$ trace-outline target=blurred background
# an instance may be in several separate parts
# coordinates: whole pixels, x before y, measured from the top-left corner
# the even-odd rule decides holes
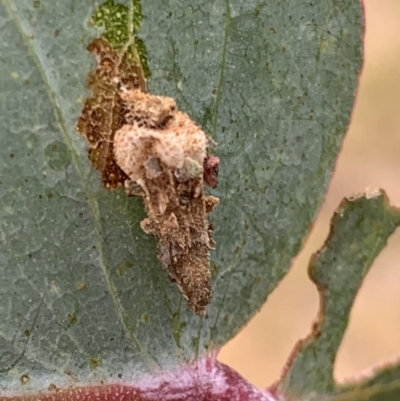
[[[364,0],[366,15],[365,62],[352,119],[328,194],[313,231],[305,247],[293,262],[290,272],[270,296],[266,304],[241,332],[222,349],[218,359],[231,366],[256,386],[265,387],[277,379],[289,354],[297,340],[307,335],[318,311],[318,296],[315,288],[309,280],[306,271],[309,258],[323,243],[327,236],[330,218],[343,197],[369,190],[384,188],[389,196],[392,204],[400,207],[400,0]],[[400,230],[397,230],[376,260],[357,297],[348,327],[335,364],[335,378],[339,381],[344,381],[375,364],[400,354]]]

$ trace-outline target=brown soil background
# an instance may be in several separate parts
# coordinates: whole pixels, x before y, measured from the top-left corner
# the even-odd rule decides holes
[[[222,349],[218,359],[234,368],[256,386],[264,387],[276,380],[295,342],[307,334],[318,310],[318,296],[315,288],[308,279],[306,271],[309,256],[321,246],[327,235],[330,218],[343,197],[369,190],[384,188],[388,194],[393,205],[400,205],[400,0],[365,0],[366,18],[365,61],[352,120],[327,197],[318,217],[317,223],[304,248],[294,261],[290,272],[270,296],[267,302],[243,330]],[[342,381],[359,373],[372,365],[400,354],[400,230],[397,230],[376,260],[357,297],[346,333],[335,364],[335,378]]]

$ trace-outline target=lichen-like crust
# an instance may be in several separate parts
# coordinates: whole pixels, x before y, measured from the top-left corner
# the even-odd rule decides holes
[[[140,225],[144,231],[155,236],[158,241],[158,255],[163,267],[181,291],[193,312],[203,315],[212,296],[210,262],[210,252],[215,246],[212,236],[212,227],[207,221],[207,215],[219,201],[216,197],[204,195],[204,183],[214,188],[218,182],[219,157],[207,155],[207,147],[214,144],[197,125],[184,113],[178,110],[175,101],[171,98],[147,94],[144,76],[140,66],[129,55],[129,51],[115,51],[104,38],[94,39],[87,49],[97,56],[98,66],[90,75],[88,84],[93,96],[86,100],[76,128],[90,142],[89,157],[94,167],[101,172],[104,185],[110,189],[124,186],[128,195],[143,196],[148,216]]]
[[[207,215],[218,202],[217,198],[204,195],[204,160],[206,160],[206,149],[210,141],[203,131],[184,113],[178,111],[174,100],[170,98],[150,95],[137,90],[127,90],[121,96],[125,103],[124,107],[127,112],[125,116],[127,123],[116,132],[114,139],[114,153],[116,162],[129,178],[141,188],[148,216],[141,224],[142,230],[158,238],[158,254],[163,267],[188,301],[190,307],[196,314],[204,314],[212,295],[209,253],[215,246],[212,236],[212,229],[207,220]],[[137,186],[127,180],[126,187],[128,192]]]

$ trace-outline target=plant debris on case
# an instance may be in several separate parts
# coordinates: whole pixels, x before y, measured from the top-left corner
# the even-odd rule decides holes
[[[175,101],[171,98],[148,94],[140,64],[129,58],[129,52],[115,52],[104,38],[93,40],[88,49],[98,57],[98,67],[90,75],[88,85],[92,92],[92,97],[86,100],[76,130],[87,137],[90,146],[89,157],[94,167],[100,171],[106,189],[124,186],[127,193],[143,197],[148,216],[140,224],[144,231],[155,236],[158,241],[158,258],[171,279],[178,287],[194,312],[203,316],[212,296],[210,260],[210,250],[216,248],[212,236],[213,229],[207,220],[207,215],[220,200],[204,193],[204,184],[216,188],[218,181],[218,157],[207,154],[207,148],[214,143],[186,114],[178,110]]]

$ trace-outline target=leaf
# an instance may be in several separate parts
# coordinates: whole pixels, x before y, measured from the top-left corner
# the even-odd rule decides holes
[[[346,388],[342,390],[340,395],[331,399],[334,401],[395,401],[399,399],[400,395],[400,365],[397,361],[397,366],[395,365],[386,367],[379,372],[373,372],[376,376],[363,383],[350,385]]]
[[[213,192],[222,202],[211,218],[216,228],[217,251],[213,255],[213,299],[204,318],[192,315],[156,259],[155,241],[138,227],[145,214],[140,199],[127,197],[121,190],[107,191],[88,161],[86,143],[74,130],[85,96],[85,81],[95,62],[84,47],[100,33],[89,22],[94,12],[92,1],[4,0],[0,1],[0,25],[3,39],[0,43],[0,206],[0,386],[7,394],[39,391],[51,386],[64,387],[76,383],[105,383],[121,380],[135,381],[144,374],[169,370],[223,345],[254,315],[289,268],[291,259],[299,250],[321,202],[348,123],[361,63],[362,6],[355,0],[297,2],[227,1],[186,3],[158,0],[143,2],[141,38],[147,49],[150,73],[149,92],[175,97],[179,106],[216,139],[221,163],[220,186]]]
[[[298,344],[278,389],[282,392],[300,399],[318,399],[322,396],[342,393],[336,400],[390,400],[387,394],[394,393],[400,396],[399,369],[388,368],[373,379],[355,388],[354,386],[340,387],[334,382],[333,371],[336,354],[345,332],[354,300],[358,290],[374,259],[386,244],[388,238],[400,223],[400,210],[389,206],[387,196],[383,192],[370,199],[362,197],[342,201],[332,220],[330,233],[323,247],[311,259],[309,267],[310,276],[319,290],[321,307],[318,320],[310,336]]]

